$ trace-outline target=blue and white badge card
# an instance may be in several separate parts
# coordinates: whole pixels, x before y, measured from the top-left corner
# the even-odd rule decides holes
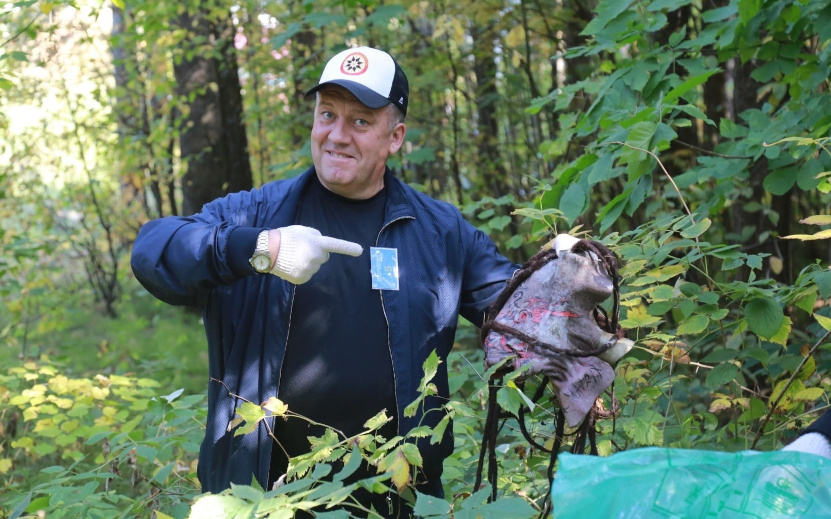
[[[399,290],[399,277],[397,249],[393,248],[386,248],[370,247],[372,289],[383,290]]]

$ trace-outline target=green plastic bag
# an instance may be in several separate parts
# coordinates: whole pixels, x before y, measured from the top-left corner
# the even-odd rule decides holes
[[[643,448],[617,453],[608,457],[562,454],[552,489],[554,519],[616,518],[621,519],[673,518],[706,519],[758,518],[763,519],[794,518],[831,518],[831,459],[799,452],[781,451],[767,452],[743,451],[734,453],[662,448]]]

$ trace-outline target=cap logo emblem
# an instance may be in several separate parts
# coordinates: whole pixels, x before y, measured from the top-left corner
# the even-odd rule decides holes
[[[341,72],[347,75],[359,75],[364,73],[368,67],[368,60],[365,55],[359,52],[355,52],[348,55],[341,64]]]

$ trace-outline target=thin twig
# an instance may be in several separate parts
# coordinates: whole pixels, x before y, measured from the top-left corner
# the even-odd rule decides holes
[[[675,142],[689,148],[703,153],[722,158],[729,159],[748,159],[748,157],[726,155],[711,151],[676,139]]]
[[[9,43],[14,40],[29,29],[38,19],[42,15],[39,12],[27,25],[18,31],[18,32],[1,43],[0,44],[0,48],[1,48]]]
[[[696,223],[692,214],[677,185],[656,154],[648,150],[634,146],[624,142],[618,141],[613,141],[612,144],[617,144],[625,146],[635,150],[641,151],[648,154],[654,158],[676,191],[687,213],[690,217],[693,224]]]

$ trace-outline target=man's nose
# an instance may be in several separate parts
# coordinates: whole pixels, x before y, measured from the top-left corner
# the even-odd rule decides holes
[[[339,118],[331,125],[329,134],[328,136],[329,140],[333,142],[344,143],[348,142],[350,137],[349,130],[345,121],[341,118]]]

